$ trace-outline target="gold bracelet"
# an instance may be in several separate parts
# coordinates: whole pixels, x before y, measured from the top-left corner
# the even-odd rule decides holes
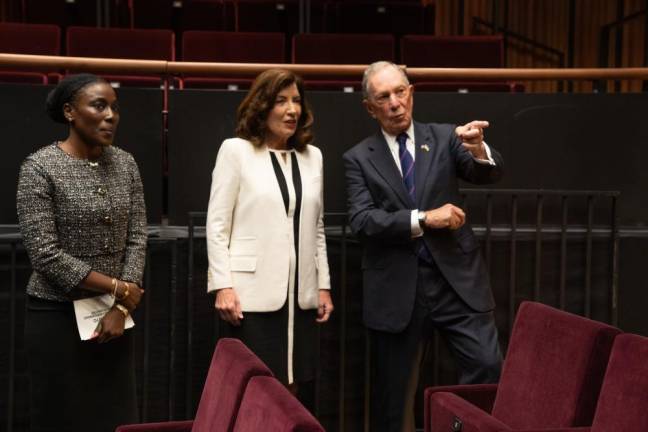
[[[128,283],[124,281],[120,281],[124,284],[124,294],[119,297],[117,297],[117,300],[121,300],[119,301],[126,299],[129,295],[130,288]]]
[[[118,303],[115,303],[114,306],[121,312],[122,312],[125,318],[128,317],[129,314],[129,310],[124,306]]]
[[[112,292],[111,297],[114,298],[116,297],[117,286],[117,282],[116,278],[112,278],[111,281]]]

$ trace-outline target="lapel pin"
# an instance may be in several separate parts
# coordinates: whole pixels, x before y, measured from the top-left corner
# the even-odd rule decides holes
[[[427,152],[430,150],[428,145],[427,144],[423,144],[419,147],[421,147],[421,149]]]

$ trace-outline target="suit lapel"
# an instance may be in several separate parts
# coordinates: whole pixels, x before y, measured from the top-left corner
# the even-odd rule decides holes
[[[403,180],[385,139],[381,131],[379,130],[368,145],[370,154],[369,160],[372,164],[378,173],[390,186],[399,198],[402,204],[407,208],[411,208],[413,204],[404,185]]]
[[[426,180],[430,172],[431,165],[437,150],[435,141],[428,127],[415,121],[414,124],[415,146],[416,157],[415,160],[415,177],[416,203],[419,208],[425,195],[425,189],[428,182]]]

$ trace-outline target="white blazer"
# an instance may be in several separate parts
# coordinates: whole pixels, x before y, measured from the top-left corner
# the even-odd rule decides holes
[[[238,295],[243,311],[256,312],[276,311],[285,304],[288,287],[290,251],[289,228],[282,196],[267,147],[256,147],[248,141],[240,138],[231,138],[224,141],[219,150],[213,172],[206,226],[208,261],[208,292],[232,286]],[[330,289],[330,280],[323,220],[323,195],[322,156],[319,148],[309,145],[303,152],[296,152],[302,183],[302,200],[300,218],[298,262],[298,304],[303,309],[318,308],[318,289]]]

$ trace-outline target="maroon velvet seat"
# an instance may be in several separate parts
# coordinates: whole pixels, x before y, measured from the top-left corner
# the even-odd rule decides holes
[[[255,432],[262,431],[285,432],[325,432],[319,423],[287,389],[275,378],[259,376],[251,378],[248,384],[239,410],[234,428],[234,432]]]
[[[592,427],[592,432],[620,431],[648,431],[648,338],[631,334],[624,334],[616,337],[600,394]]]
[[[420,0],[374,1],[365,0],[355,1],[344,0],[335,2],[329,6],[329,13],[333,15],[331,22],[333,31],[340,33],[387,33],[399,35],[406,34],[418,34],[425,33],[427,16],[425,7]]]
[[[130,15],[129,20],[129,27],[144,29],[169,29],[173,28],[175,11],[174,4],[174,0],[130,0],[123,2],[127,9]]]
[[[55,56],[60,55],[60,28],[54,25],[36,24],[4,23],[0,23],[0,52],[18,54],[47,55],[51,55]],[[48,72],[18,71],[6,70],[0,72],[0,82],[42,84],[49,84]]]
[[[196,30],[222,31],[227,29],[226,24],[226,9],[223,0],[184,0],[180,14],[179,31]]]
[[[74,25],[78,25],[97,26],[97,0],[77,0],[73,1],[63,0],[22,0],[22,5],[24,13],[24,22],[31,23],[55,24],[64,27]]]
[[[623,334],[616,337],[600,393],[592,426],[588,427],[568,428],[553,429],[547,432],[593,432],[626,431],[648,431],[648,375],[648,338],[632,334]],[[546,432],[548,431],[539,429],[524,432]]]
[[[354,34],[311,34],[298,34],[293,37],[292,44],[292,62],[299,64],[368,64],[380,60],[393,61],[395,57],[394,52],[394,39],[392,35]],[[361,84],[361,77],[350,79],[334,79],[324,76],[312,76],[305,80],[306,89],[325,90],[349,88],[355,90],[360,90]]]
[[[225,0],[226,7],[231,7],[234,13],[235,25],[235,31],[256,32],[279,32],[287,34],[292,34],[297,33],[299,25],[299,0]]]
[[[406,35],[401,38],[400,46],[401,52],[401,62],[409,67],[450,68],[504,68],[504,57],[503,38],[499,36],[440,36],[418,35]],[[501,81],[493,82],[471,82],[415,81],[418,90],[427,91],[460,91],[464,89],[469,92],[490,91],[518,92],[523,90],[522,86],[514,83]]]
[[[182,45],[182,60],[189,62],[221,62],[244,63],[285,63],[285,36],[280,33],[215,32],[203,31],[188,31],[183,34]],[[231,86],[238,88],[248,88],[253,80],[253,77],[246,76],[222,77],[208,77],[186,76],[183,81],[185,88],[227,88]]]
[[[107,28],[71,27],[67,30],[66,44],[68,56],[153,60],[175,60],[174,33],[168,30]],[[162,84],[159,76],[141,75],[121,75],[101,73],[102,76],[112,83],[127,86],[158,87]]]
[[[511,430],[547,429],[590,425],[594,415],[594,410],[612,345],[615,337],[621,331],[613,327],[537,303],[523,302],[519,309],[513,330],[499,385],[455,386],[428,388],[425,392],[425,431],[451,431],[454,423],[462,422],[464,431],[478,431],[483,432]]]
[[[237,339],[221,338],[217,345],[209,369],[196,415],[195,420],[160,423],[154,423],[119,426],[115,432],[174,431],[187,431],[202,432],[219,431],[228,432],[233,430],[234,425],[248,381],[255,376],[263,376],[272,377],[272,373],[262,361]]]

